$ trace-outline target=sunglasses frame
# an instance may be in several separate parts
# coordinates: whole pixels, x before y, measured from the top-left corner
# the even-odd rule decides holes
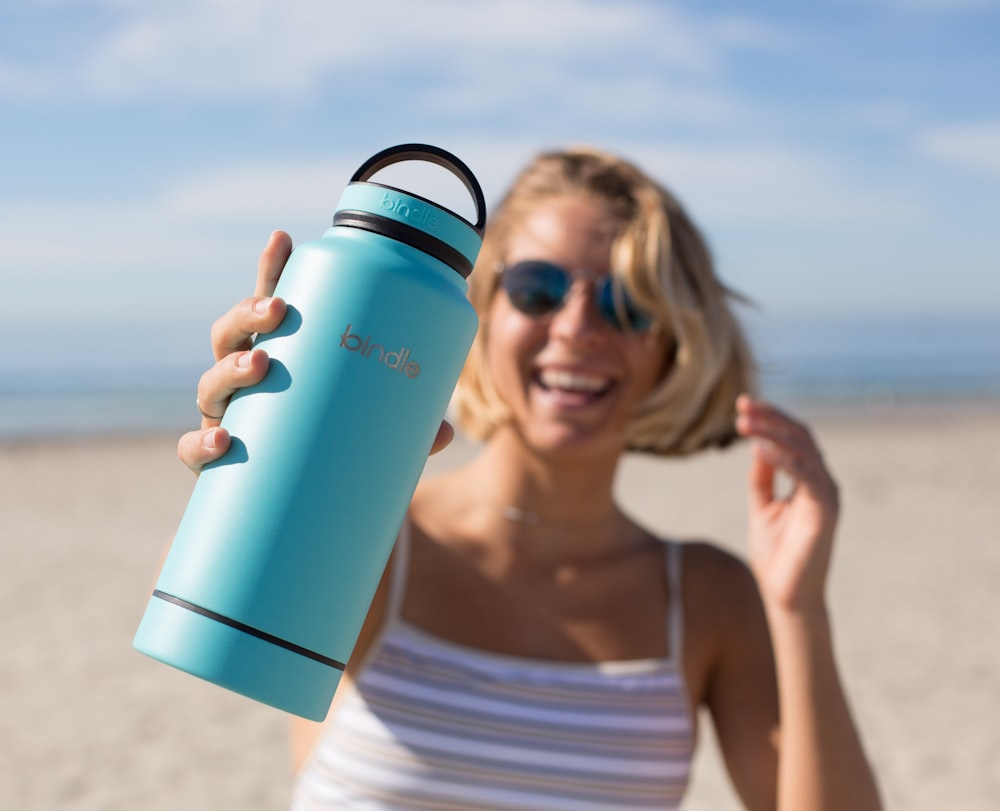
[[[520,312],[533,318],[543,318],[556,312],[565,305],[574,281],[573,273],[559,264],[545,260],[528,259],[509,264],[499,262],[496,269],[501,277],[500,286],[504,291],[512,305]],[[644,333],[655,326],[655,319],[633,303],[621,281],[609,273],[594,281],[595,291],[595,303],[602,318],[617,330],[626,333]],[[526,290],[515,287],[515,280],[531,278],[536,282],[535,290]],[[547,274],[549,279],[555,278],[559,280],[559,289],[545,289],[545,282],[539,281]],[[533,307],[525,298],[524,293],[536,296],[543,295]]]

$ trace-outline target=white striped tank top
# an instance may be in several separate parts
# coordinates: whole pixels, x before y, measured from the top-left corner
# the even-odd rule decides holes
[[[315,749],[296,782],[292,811],[315,811],[319,809],[493,811],[616,811],[678,808],[688,781],[694,742],[691,712],[681,669],[682,634],[680,545],[669,543],[666,557],[670,597],[670,651],[667,658],[601,663],[552,662],[490,653],[440,639],[407,623],[400,616],[408,540],[405,528],[398,544],[386,621],[352,687],[346,685]]]

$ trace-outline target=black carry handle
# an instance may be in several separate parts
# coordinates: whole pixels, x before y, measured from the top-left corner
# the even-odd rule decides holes
[[[477,219],[473,227],[481,237],[485,229],[487,213],[484,194],[478,181],[466,164],[454,155],[438,147],[424,144],[410,143],[388,148],[377,153],[362,164],[351,178],[351,182],[364,182],[381,169],[396,163],[412,160],[419,160],[436,164],[448,170],[461,180],[473,198],[475,204]]]

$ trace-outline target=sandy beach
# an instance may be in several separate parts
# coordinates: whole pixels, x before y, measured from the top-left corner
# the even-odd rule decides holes
[[[288,798],[287,716],[175,671],[132,651],[130,640],[141,615],[159,557],[183,510],[194,479],[176,460],[173,436],[11,443],[0,447],[0,702],[0,741],[0,809],[52,811],[284,809]],[[1000,410],[976,409],[817,416],[812,422],[843,490],[844,512],[829,594],[844,677],[889,807],[901,811],[992,811],[1000,806],[1000,577]],[[681,463],[631,458],[621,473],[621,499],[661,533],[712,538],[739,551],[743,545],[745,446]],[[685,810],[737,809],[706,724]],[[472,450],[458,441],[431,466],[454,465]]]

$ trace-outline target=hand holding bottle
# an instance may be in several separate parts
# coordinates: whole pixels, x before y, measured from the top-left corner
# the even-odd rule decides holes
[[[254,295],[239,302],[213,324],[211,335],[212,350],[216,363],[202,375],[198,385],[197,404],[202,413],[201,428],[182,434],[177,447],[178,458],[196,474],[207,464],[223,456],[231,445],[228,431],[219,424],[232,395],[239,390],[259,383],[268,371],[268,357],[265,350],[250,348],[255,334],[267,334],[279,327],[287,311],[285,301],[272,295],[292,250],[292,238],[284,231],[275,231],[271,235],[259,258]],[[443,421],[431,449],[432,455],[447,447],[454,435],[453,427],[447,421]]]

